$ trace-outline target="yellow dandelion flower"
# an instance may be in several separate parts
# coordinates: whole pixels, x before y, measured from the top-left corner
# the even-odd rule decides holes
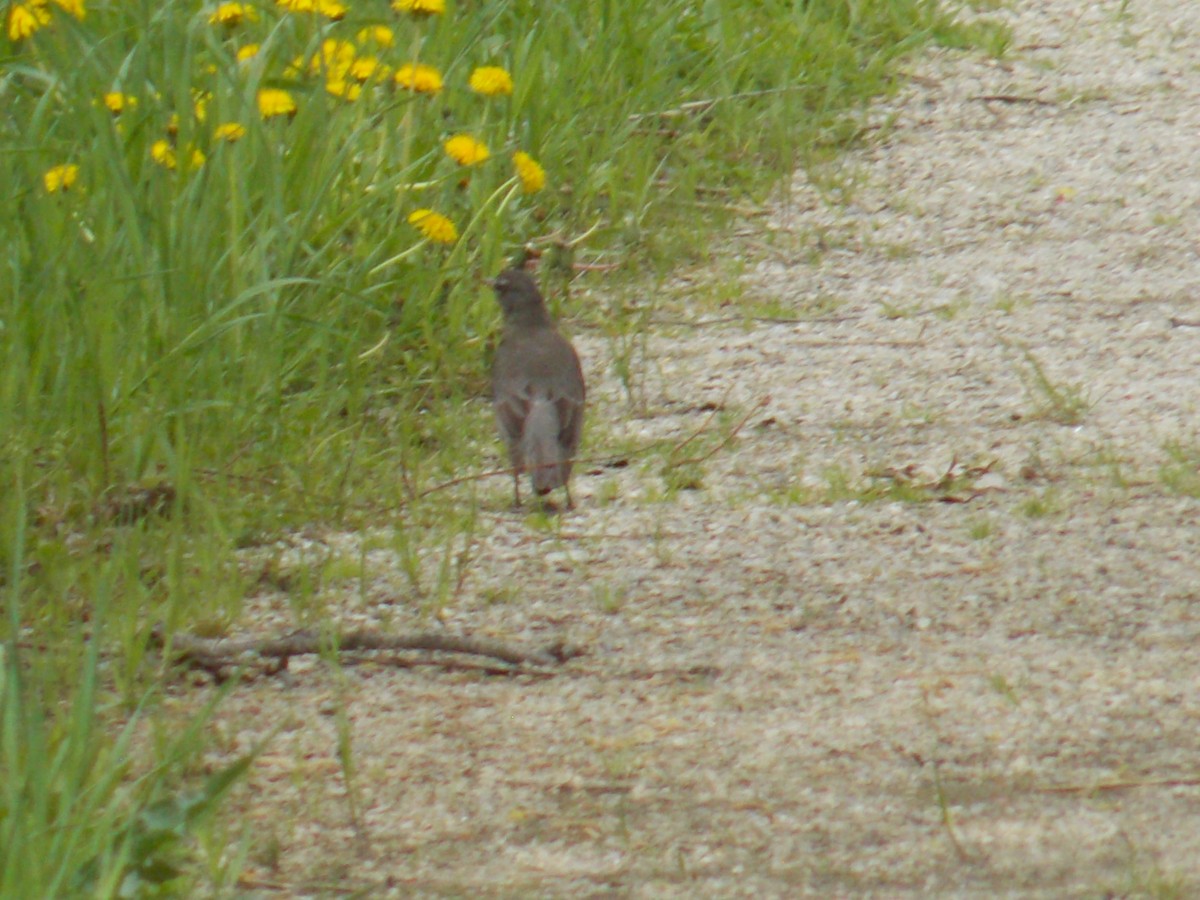
[[[212,98],[212,93],[208,91],[193,91],[194,112],[196,120],[200,122],[204,122],[207,114],[207,107]]]
[[[406,12],[418,15],[433,15],[445,13],[445,0],[393,0],[391,7],[398,12]]]
[[[315,4],[314,0],[276,0],[277,5],[288,12],[303,13],[315,11]]]
[[[236,62],[243,63],[251,59],[257,55],[260,49],[260,45],[256,43],[252,43],[239,48],[236,52]]]
[[[167,123],[166,130],[170,137],[175,138],[178,134],[180,123],[180,117],[178,113],[172,113]]]
[[[474,69],[469,78],[469,86],[473,91],[486,96],[511,95],[513,91],[513,81],[509,72],[502,67],[494,66],[485,66]]]
[[[319,53],[314,56],[309,66],[309,71],[313,74],[324,74],[331,78],[342,78],[356,59],[356,50],[353,44],[348,41],[330,38],[325,40],[322,44]]]
[[[361,93],[362,88],[361,84],[355,81],[342,78],[331,78],[326,80],[325,86],[328,93],[332,95],[351,102],[357,100]]]
[[[442,77],[436,68],[423,64],[405,64],[396,71],[395,82],[401,86],[414,92],[435,95],[441,92],[443,85]]]
[[[518,151],[513,154],[512,159],[517,175],[521,182],[525,193],[532,194],[541,191],[545,185],[546,178],[544,169],[531,155],[522,151]]]
[[[31,36],[41,28],[49,23],[51,19],[49,12],[44,8],[44,0],[40,2],[16,3],[12,3],[9,9],[7,32],[10,40],[15,42],[23,40]]]
[[[255,8],[247,4],[239,2],[225,2],[220,4],[208,19],[209,24],[226,26],[232,28],[246,22],[258,21],[258,13]]]
[[[445,216],[429,209],[418,209],[409,215],[407,220],[422,232],[424,237],[437,243],[452,244],[458,239],[458,232],[453,222]]]
[[[223,140],[230,143],[234,143],[244,137],[246,130],[244,126],[239,123],[233,122],[227,122],[219,125],[214,132],[214,140]]]
[[[65,192],[70,189],[77,179],[79,170],[79,166],[75,164],[65,164],[52,167],[43,174],[44,189],[49,193]]]
[[[275,88],[263,88],[258,91],[257,102],[261,116],[265,119],[281,116],[294,116],[297,111],[297,106],[291,94],[286,90]]]
[[[394,45],[394,31],[386,25],[376,24],[361,29],[356,36],[356,41],[361,44],[372,43],[381,48],[387,48]]]
[[[348,74],[353,80],[363,83],[372,80],[380,80],[388,77],[390,70],[387,66],[379,62],[375,56],[364,56],[354,60],[349,69]]]
[[[176,170],[178,163],[178,157],[175,149],[168,139],[160,139],[151,146],[151,158],[158,164],[169,170]],[[197,148],[193,148],[188,158],[188,167],[190,171],[200,168],[204,163],[206,158],[203,152]]]
[[[75,18],[81,20],[85,17],[86,13],[83,0],[52,0],[57,6]]]
[[[154,142],[151,148],[150,153],[153,161],[168,169],[175,169],[177,165],[177,159],[175,151],[169,140],[165,139],[161,139]]]
[[[336,0],[315,0],[314,4],[317,12],[332,21],[339,21],[344,18],[347,12],[347,7]]]
[[[463,134],[457,134],[446,140],[443,145],[446,153],[461,165],[468,166],[483,162],[490,157],[490,152],[484,143],[469,135]]]
[[[132,109],[138,102],[136,97],[118,92],[109,92],[103,95],[103,102],[105,106],[114,116],[118,116],[127,109]]]

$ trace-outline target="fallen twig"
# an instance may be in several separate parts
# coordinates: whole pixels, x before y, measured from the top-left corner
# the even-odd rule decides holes
[[[975,96],[968,98],[971,100],[985,102],[1000,102],[1012,104],[1021,103],[1027,103],[1046,106],[1058,106],[1059,103],[1033,96],[1010,94],[988,94]]]
[[[511,477],[512,471],[510,467],[494,469],[462,476],[439,483],[425,489],[417,494],[417,500],[461,484],[503,475]],[[705,432],[716,414],[725,408],[723,403],[714,406],[700,427],[672,447],[672,452],[677,452]],[[769,402],[770,396],[761,399],[750,412],[721,443],[701,459],[707,459],[729,443],[750,417]],[[583,467],[599,464],[614,467],[620,467],[611,455],[594,457],[576,458],[574,462],[576,466]],[[634,456],[651,452],[667,443],[667,441],[657,441],[627,452],[625,456]],[[676,464],[680,465],[696,461],[686,460]]]
[[[688,465],[697,465],[706,461],[729,444],[753,416],[770,403],[771,397],[768,395],[761,398],[755,406],[740,420],[736,424],[722,440],[707,452],[698,457],[670,462],[671,467],[680,467]],[[675,450],[676,452],[697,436],[699,432],[697,432],[678,445]],[[714,416],[719,409],[713,411]]]
[[[582,654],[582,649],[559,643],[541,649],[523,650],[499,642],[438,633],[423,633],[407,635],[390,635],[372,631],[358,630],[338,635],[301,631],[279,638],[254,639],[206,638],[185,634],[174,634],[170,640],[170,653],[174,661],[214,672],[257,660],[265,660],[275,664],[267,669],[270,674],[286,667],[289,657],[316,654],[333,650],[341,653],[379,651],[427,651],[481,656],[498,660],[518,669],[525,666],[550,667]],[[153,633],[157,646],[165,647],[167,643],[160,625]]]
[[[860,320],[859,316],[783,317],[740,315],[694,320],[653,317],[649,320],[650,324],[663,326],[700,328],[726,324],[752,322],[762,324],[798,325],[803,324],[837,324]]]
[[[409,505],[413,502],[462,484],[503,476],[512,477],[511,466],[475,472],[438,483],[419,491],[409,488],[410,496],[400,503],[360,502],[347,504],[346,508],[358,511],[375,511]],[[595,466],[618,468],[628,463],[626,457],[647,454],[670,442],[661,439],[627,452],[622,457],[604,456],[578,457],[573,461],[578,467]],[[204,469],[202,473],[211,478],[225,477],[245,483],[271,487],[279,483],[268,476],[250,476]],[[676,451],[703,433],[708,427],[716,412],[724,407],[718,407],[705,420],[699,429],[674,447]],[[712,453],[729,443],[732,433]],[[755,410],[761,408],[769,398],[765,398],[755,406]],[[323,497],[322,502],[333,503],[333,497]],[[842,342],[829,342],[830,345],[843,346]],[[406,473],[405,482],[409,481]],[[815,345],[819,342],[808,342]]]
[[[655,111],[630,114],[626,119],[631,122],[638,122],[648,118],[671,118],[689,114],[701,113],[723,101],[747,99],[775,94],[803,90],[801,86],[788,86],[786,87],[764,89],[740,92],[723,96],[692,101],[681,104],[677,107]]]
[[[699,427],[671,448],[670,455],[676,454],[706,431],[719,412],[723,411],[726,407],[725,402],[729,392],[727,391],[725,397],[720,401],[702,409],[709,413]]]
[[[1151,787],[1164,787],[1168,788],[1200,786],[1200,778],[1180,778],[1172,779],[1123,780],[1082,785],[1072,785],[1052,786],[1035,788],[1035,792],[1050,794],[1088,794]]]

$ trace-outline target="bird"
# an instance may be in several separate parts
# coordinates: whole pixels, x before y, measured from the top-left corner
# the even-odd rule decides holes
[[[534,493],[543,498],[557,487],[564,487],[568,509],[574,508],[569,481],[583,426],[586,389],[579,358],[571,342],[560,333],[533,278],[521,268],[507,268],[491,282],[503,315],[503,331],[492,365],[492,398],[500,434],[506,445],[512,468],[515,506],[520,507],[520,477],[528,471]]]

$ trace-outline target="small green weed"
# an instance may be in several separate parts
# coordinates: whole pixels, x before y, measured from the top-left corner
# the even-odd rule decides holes
[[[1170,460],[1159,468],[1159,480],[1172,492],[1186,496],[1200,498],[1200,445],[1173,441],[1163,447]]]
[[[979,541],[985,540],[991,537],[997,532],[994,523],[987,519],[979,518],[971,521],[968,525],[968,535],[972,540]]]
[[[1035,519],[1046,518],[1060,513],[1063,509],[1061,500],[1057,492],[1052,487],[1024,499],[1018,506],[1019,511],[1028,518]]]
[[[1023,375],[1029,390],[1041,399],[1036,414],[1062,425],[1072,426],[1080,424],[1094,405],[1083,384],[1057,384],[1047,374],[1044,368],[1030,350],[1024,349],[1022,353],[1028,368]]]

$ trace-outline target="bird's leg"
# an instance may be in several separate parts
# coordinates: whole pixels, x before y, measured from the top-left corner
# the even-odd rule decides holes
[[[564,488],[566,496],[566,508],[569,510],[573,510],[575,506],[572,499],[569,487],[569,483],[565,483]]]
[[[514,493],[514,508],[521,508],[521,501],[519,487],[520,469],[514,466],[513,471]]]

